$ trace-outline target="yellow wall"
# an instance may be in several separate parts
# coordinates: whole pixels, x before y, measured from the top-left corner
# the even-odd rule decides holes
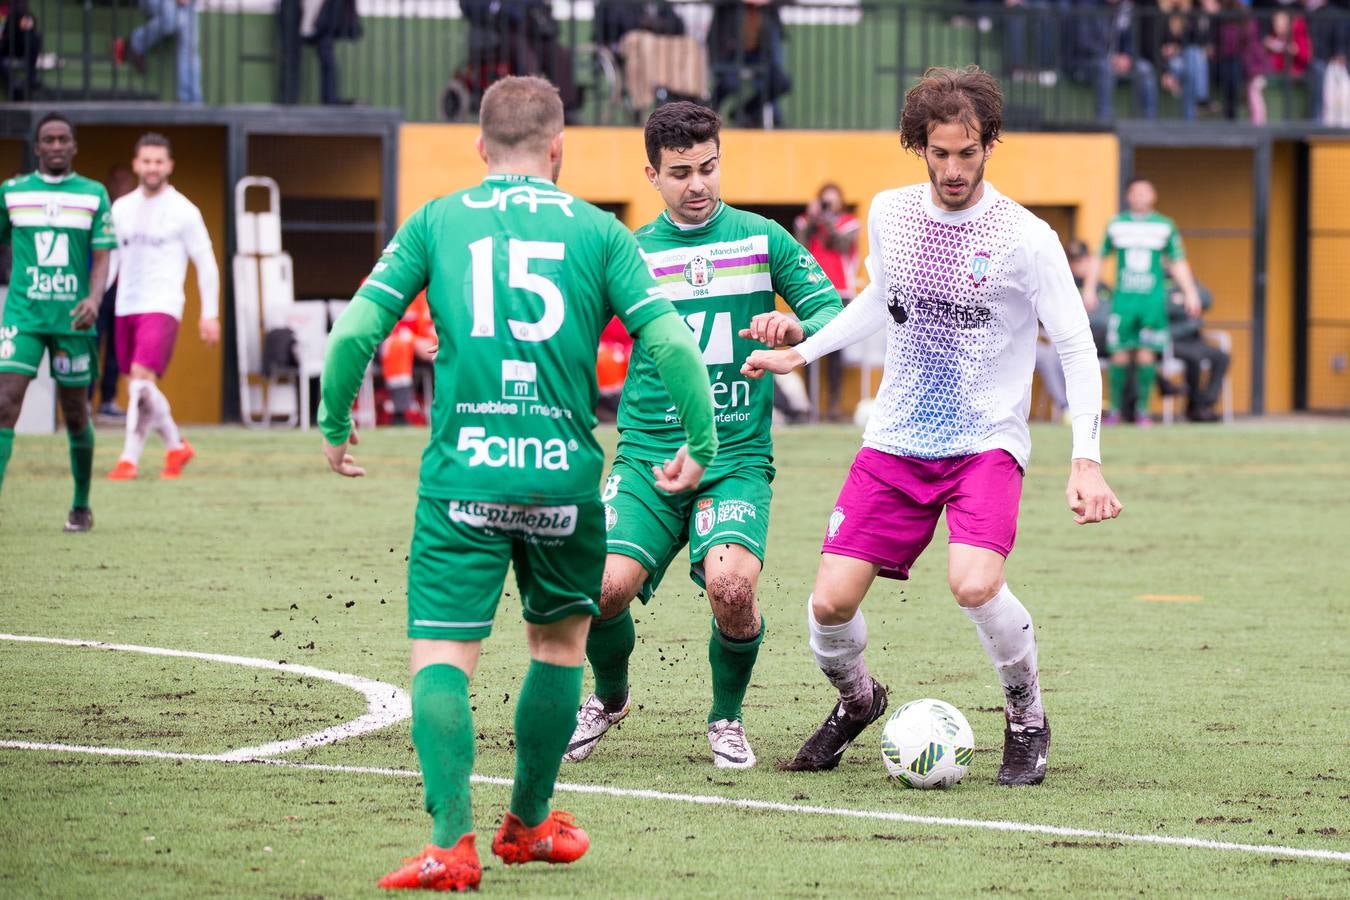
[[[1266,332],[1265,345],[1265,413],[1286,413],[1293,409],[1295,374],[1293,358],[1296,254],[1295,227],[1297,199],[1295,195],[1296,147],[1290,141],[1273,145],[1267,236]]]
[[[722,196],[728,203],[803,206],[823,182],[834,181],[863,216],[871,197],[878,191],[926,179],[923,162],[901,150],[897,136],[889,133],[748,131],[726,130],[722,137]],[[997,145],[985,176],[1003,192],[1027,206],[1061,207],[1051,219],[1056,225],[1073,219],[1080,233],[1060,235],[1066,243],[1079,236],[1097,240],[1116,209],[1119,150],[1114,135],[1013,134]],[[623,204],[625,224],[634,228],[656,217],[663,208],[660,197],[643,176],[646,159],[641,130],[629,128],[587,128],[566,133],[561,186],[592,202]],[[486,168],[474,149],[477,127],[460,125],[408,124],[401,128],[398,209],[400,222],[428,199],[478,183]],[[858,371],[847,370],[843,391],[846,412],[859,395]]]
[[[1345,211],[1350,203],[1350,142],[1311,142],[1309,182],[1314,186],[1310,200],[1309,246],[1310,286],[1308,360],[1308,404],[1310,409],[1350,411],[1350,304],[1346,297],[1346,285],[1350,279],[1350,222],[1346,221]]]
[[[752,131],[728,130],[723,133],[722,197],[730,203],[805,205],[822,182],[838,182],[847,198],[863,209],[877,191],[925,179],[922,161],[902,151],[896,135],[888,133]],[[1119,152],[1113,135],[1012,134],[999,144],[987,168],[987,179],[1022,204],[1077,207],[1077,224],[1084,234],[1099,234],[1114,211]],[[586,128],[566,132],[561,186],[589,201],[626,204],[625,222],[633,228],[654,218],[663,209],[659,195],[642,176],[646,161],[641,130],[629,128]],[[433,197],[477,183],[486,169],[473,147],[478,128],[464,125],[408,124],[401,129],[398,207],[400,221]]]

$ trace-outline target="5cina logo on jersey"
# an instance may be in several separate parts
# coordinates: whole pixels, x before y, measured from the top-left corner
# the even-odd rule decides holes
[[[456,450],[473,454],[468,461],[468,467],[486,466],[491,468],[538,469],[553,471],[569,471],[569,453],[578,450],[577,441],[558,438],[543,439],[531,436],[509,436],[489,435],[484,427],[466,426],[460,428]]]

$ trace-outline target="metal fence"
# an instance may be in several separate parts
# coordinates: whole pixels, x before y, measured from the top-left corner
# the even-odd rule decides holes
[[[149,100],[211,103],[352,103],[399,108],[409,121],[470,120],[485,86],[505,74],[543,73],[560,85],[572,123],[632,124],[665,98],[687,97],[716,105],[732,123],[753,127],[893,129],[905,91],[929,65],[979,65],[1001,77],[1008,126],[1025,129],[1109,129],[1118,118],[1293,120],[1350,117],[1350,82],[1341,63],[1350,44],[1350,16],[1334,8],[1248,11],[1235,0],[1209,0],[1223,11],[1163,13],[1115,2],[1098,5],[1082,0],[1025,0],[1018,6],[971,2],[941,4],[820,2],[796,4],[644,0],[361,0],[359,20],[342,14],[352,0],[315,4],[294,0],[11,0],[0,49],[0,87],[6,100]]]

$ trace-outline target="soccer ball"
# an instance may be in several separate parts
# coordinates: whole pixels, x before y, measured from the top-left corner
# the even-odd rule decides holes
[[[950,787],[960,781],[968,770],[973,757],[974,741],[972,729],[963,714],[952,705],[936,699],[921,699],[908,702],[891,715],[883,727],[881,748],[883,762],[890,778],[913,788],[925,789]]]

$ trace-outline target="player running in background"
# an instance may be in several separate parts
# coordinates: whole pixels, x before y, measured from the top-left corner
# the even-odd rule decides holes
[[[635,233],[648,265],[699,340],[712,387],[721,451],[698,492],[673,498],[657,489],[650,474],[652,464],[672,454],[681,441],[680,420],[657,376],[649,353],[635,348],[618,412],[619,451],[604,489],[608,546],[600,619],[592,627],[586,650],[595,676],[595,691],[581,708],[566,759],[586,759],[606,730],[630,711],[629,660],[636,644],[629,604],[636,596],[648,602],[676,554],[689,543],[692,579],[706,590],[713,614],[708,653],[712,672],[712,702],[706,725],[713,761],[720,768],[748,768],[756,763],[742,724],[742,703],[765,630],[755,596],[766,545],[772,481],[772,384],[740,378],[739,363],[759,341],[770,346],[799,343],[842,310],[837,292],[811,255],[778,224],[720,201],[720,117],[694,102],[674,102],[659,107],[646,122],[647,177],[667,204],[659,218]],[[775,310],[775,292],[782,295],[801,320]]]
[[[1101,381],[1089,324],[1060,243],[1050,227],[982,179],[1002,126],[1002,95],[993,77],[972,67],[963,70],[931,69],[905,96],[900,143],[926,160],[930,182],[879,193],[869,209],[870,286],[830,325],[795,349],[753,352],[743,368],[747,375],[789,371],[885,328],[888,334],[885,370],[875,409],[828,524],[807,619],[810,646],[820,667],[841,695],[832,712],[786,767],[792,770],[832,770],[851,741],[886,710],[886,691],[870,675],[862,656],[868,633],[859,608],[876,575],[903,579],[930,540],[944,507],[950,532],[948,575],[951,592],[972,621],[1005,690],[1006,730],[999,784],[1038,785],[1045,775],[1051,732],[1042,705],[1032,618],[1005,582],[1005,559],[1013,546],[1023,473],[1031,451],[1027,421],[1039,318],[1060,354],[1073,422],[1073,445],[1066,499],[1079,525],[1114,518],[1121,507],[1100,472],[1099,430]]]
[[[493,621],[509,563],[515,566],[531,660],[516,701],[516,767],[510,809],[491,846],[504,863],[575,861],[587,850],[589,838],[566,813],[548,807],[581,694],[586,634],[598,607],[604,563],[604,511],[597,492],[604,455],[593,435],[597,342],[605,325],[616,313],[661,371],[689,441],[673,449],[655,477],[662,489],[677,492],[695,487],[718,446],[707,379],[692,337],[644,266],[633,238],[614,217],[555,187],[562,160],[563,105],[554,86],[534,77],[500,79],[482,98],[478,149],[490,172],[480,185],[424,204],[405,222],[333,329],[324,367],[320,419],[329,466],[344,476],[364,474],[346,451],[352,432],[349,412],[370,358],[423,288],[440,342],[434,365],[436,382],[432,437],[423,457],[408,580],[408,634],[412,641],[412,735],[424,778],[426,807],[433,819],[432,841],[421,854],[379,882],[385,888],[469,889],[478,886],[482,873],[474,843],[470,789],[475,737],[468,686]]]
[[[1187,315],[1199,317],[1202,303],[1174,221],[1156,212],[1157,191],[1147,179],[1136,177],[1129,182],[1125,193],[1127,210],[1113,218],[1108,224],[1101,251],[1090,260],[1081,295],[1088,311],[1097,308],[1102,256],[1113,251],[1118,251],[1117,281],[1107,335],[1107,350],[1110,355],[1109,374],[1110,409],[1103,421],[1114,425],[1122,420],[1125,390],[1131,362],[1135,364],[1136,392],[1135,423],[1144,427],[1153,424],[1147,411],[1156,377],[1156,360],[1165,350],[1170,335],[1165,274],[1171,274],[1182,291]]]
[[[106,191],[100,183],[76,174],[72,166],[77,150],[74,127],[61,113],[48,113],[38,123],[34,148],[39,167],[34,173],[9,179],[0,186],[0,240],[12,244],[13,272],[0,327],[0,486],[12,450],[14,431],[29,383],[36,374],[45,349],[68,434],[75,497],[63,529],[68,532],[84,532],[94,527],[89,498],[95,437],[89,413],[88,388],[96,375],[98,352],[95,324],[105,288],[109,251],[115,246]]]
[[[209,346],[216,346],[221,335],[218,314],[219,274],[210,238],[199,209],[168,182],[175,165],[169,140],[153,131],[140,137],[134,150],[133,169],[139,181],[138,189],[115,201],[111,212],[118,245],[118,287],[116,295],[116,356],[122,372],[129,376],[129,396],[124,449],[108,478],[119,482],[137,478],[139,460],[150,430],[160,434],[166,449],[161,478],[176,479],[196,453],[180,432],[157,380],[163,377],[173,351],[186,300],[183,287],[189,257],[196,268],[201,307],[198,328],[199,337]]]

